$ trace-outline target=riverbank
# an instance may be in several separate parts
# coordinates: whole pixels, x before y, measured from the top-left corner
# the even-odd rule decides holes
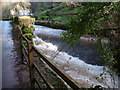
[[[54,21],[50,20],[52,21],[44,20],[36,20],[35,23],[35,25],[39,25],[44,26],[55,29],[61,29],[67,31],[69,29],[67,25],[66,25],[64,21]],[[103,39],[107,40],[105,39],[109,37],[109,30],[104,30],[106,31],[102,30],[95,30],[91,32],[90,32],[85,36],[83,37],[87,38],[91,37],[90,38],[96,38],[95,34],[98,35],[99,38],[105,40]],[[95,39],[91,39],[93,40]]]
[[[57,22],[53,21],[38,21],[34,23],[36,24],[34,25],[40,25],[45,26],[56,29],[60,29],[67,30],[67,28],[64,23]]]

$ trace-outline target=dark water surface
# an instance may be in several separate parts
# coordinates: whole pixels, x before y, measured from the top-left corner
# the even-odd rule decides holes
[[[72,48],[70,47],[69,46],[66,42],[61,41],[59,34],[61,31],[60,32],[57,28],[55,31],[55,29],[53,30],[50,28],[42,26],[34,25],[35,29],[36,29],[34,33],[34,35],[39,37],[43,39],[45,41],[51,43],[55,45],[59,48],[60,51],[66,52],[70,55],[74,56],[75,57],[80,57],[78,58],[84,61],[89,64],[96,65],[100,65],[100,66],[102,65],[98,60],[102,54],[102,53],[96,50],[97,45],[96,42],[91,41],[82,39],[83,40],[80,40],[74,44],[76,46]],[[118,86],[120,90],[120,75],[118,78]],[[57,29],[58,31],[58,32],[56,31]]]
[[[101,53],[96,50],[97,45],[96,44],[95,42],[84,40],[80,40],[74,44],[76,46],[72,47],[71,47],[67,44],[69,43],[64,42],[61,40],[59,34],[63,31],[59,29],[54,29],[42,26],[34,25],[35,29],[36,29],[35,34],[36,32],[37,36],[41,38],[45,41],[53,44],[57,46],[60,51],[66,52],[70,55],[74,56],[75,57],[80,57],[78,58],[84,61],[89,64],[96,65],[101,65],[101,64],[98,60],[98,59],[101,55]]]

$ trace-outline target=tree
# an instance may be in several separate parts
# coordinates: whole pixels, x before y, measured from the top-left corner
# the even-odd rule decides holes
[[[68,31],[63,33],[64,36],[63,39],[64,40],[70,43],[72,43],[79,39],[80,37],[89,33],[93,33],[94,35],[94,36],[98,37],[103,34],[105,33],[108,34],[109,43],[109,47],[107,47],[102,43],[100,39],[99,38],[98,42],[104,54],[102,57],[103,61],[110,69],[117,68],[119,71],[120,69],[119,64],[120,66],[120,59],[119,61],[120,55],[120,36],[120,12],[119,14],[120,8],[120,2],[87,2],[85,3],[80,3],[80,7],[81,6],[77,15],[68,19],[68,21],[66,21],[66,24],[68,28]],[[102,32],[102,34],[99,34],[99,32]],[[75,3],[74,5],[76,5]],[[106,37],[105,35],[104,37]]]
[[[30,9],[29,8],[31,4],[28,2],[16,2],[18,3],[14,3],[14,7],[10,10],[12,15],[26,15],[30,14]]]
[[[10,9],[13,8],[14,3],[10,2],[2,2],[0,3],[2,10],[2,18],[9,18],[10,16]]]

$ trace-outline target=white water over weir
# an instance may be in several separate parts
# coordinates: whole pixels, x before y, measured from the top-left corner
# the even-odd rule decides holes
[[[49,43],[44,41],[39,37],[38,38],[38,34],[40,34],[48,36],[55,36],[60,37],[63,35],[59,35],[63,32],[65,31],[61,30],[51,29],[50,28],[39,26],[34,25],[35,29],[34,34],[35,38],[33,38],[33,42],[34,46],[44,54],[47,58],[51,60],[60,68],[72,78],[82,87],[85,88],[87,88],[98,85],[102,86],[106,88],[118,88],[118,80],[117,75],[112,76],[111,77],[109,73],[105,72],[106,74],[107,75],[102,75],[102,77],[101,78],[97,78],[101,75],[100,74],[104,72],[103,69],[104,66],[101,66],[89,64],[86,63],[82,60],[77,57],[74,57],[65,52],[61,51],[59,52],[58,48],[57,46],[52,44],[53,43]],[[105,67],[106,69],[108,68],[106,67]],[[103,78],[105,79],[102,79]]]

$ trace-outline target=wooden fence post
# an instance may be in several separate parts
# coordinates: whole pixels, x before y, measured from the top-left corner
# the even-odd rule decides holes
[[[22,44],[22,35],[20,30],[19,31],[19,36],[20,48],[21,57],[21,61],[23,64],[23,59],[24,61],[23,57]],[[18,28],[20,29],[22,28]]]
[[[32,43],[30,42],[28,42],[28,55],[29,67],[30,81],[30,86],[32,90],[33,90],[34,87],[35,89],[35,83],[34,72],[34,68],[33,64],[34,64],[33,54],[32,47]]]

